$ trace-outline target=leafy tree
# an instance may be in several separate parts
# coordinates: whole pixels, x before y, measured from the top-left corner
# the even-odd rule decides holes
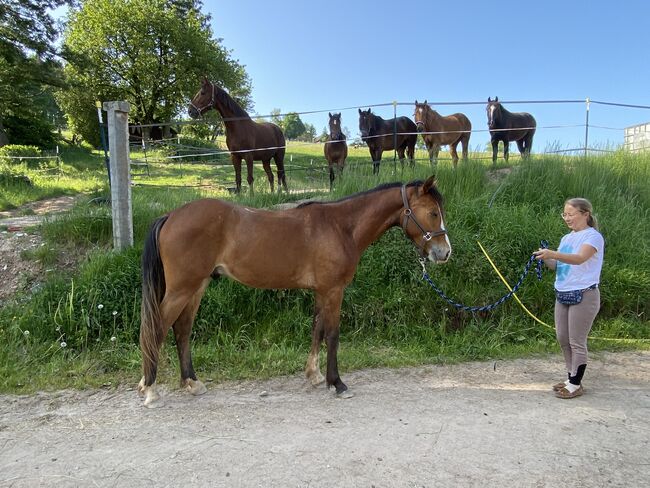
[[[198,89],[200,76],[205,75],[212,81],[224,87],[246,108],[250,103],[250,82],[243,66],[231,58],[231,53],[222,44],[220,39],[214,39],[209,24],[209,17],[200,12],[201,2],[189,0],[85,0],[80,8],[72,10],[64,37],[64,45],[69,54],[65,72],[71,88],[59,96],[74,129],[90,142],[98,144],[98,129],[95,101],[126,100],[131,104],[130,121],[136,124],[149,124],[168,121],[186,110],[188,100]]]
[[[58,108],[54,102],[51,91],[53,87],[63,86],[63,78],[56,50],[53,46],[57,36],[57,29],[49,11],[68,2],[64,0],[3,0],[0,4],[0,146],[10,142],[14,144],[35,144],[41,146],[53,145],[52,123],[59,115]]]
[[[297,113],[291,112],[285,116],[283,126],[284,134],[287,139],[296,139],[304,133],[306,129],[304,124]]]
[[[284,122],[281,116],[281,111],[279,108],[275,108],[273,109],[272,109],[270,114],[271,118],[271,122],[277,125],[281,128],[283,129],[284,127]]]
[[[327,127],[323,127],[323,129],[318,139],[320,140],[318,141],[324,142],[328,140],[329,136],[329,131]]]
[[[305,125],[304,123],[305,130],[301,136],[300,135],[299,139],[304,141],[311,142],[316,138],[316,130],[314,126],[314,125],[307,123]]]

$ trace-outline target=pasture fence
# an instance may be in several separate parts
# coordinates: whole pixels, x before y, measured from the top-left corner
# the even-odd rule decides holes
[[[102,106],[99,102],[97,108],[101,134],[112,198],[115,202],[114,219],[123,220],[130,212],[131,176],[151,178],[151,164],[168,164],[177,165],[183,175],[183,165],[201,164],[216,167],[219,177],[232,177],[232,167],[228,157],[235,152],[220,148],[216,149],[183,143],[182,128],[189,125],[214,124],[214,121],[196,120],[173,120],[168,122],[128,125],[129,105],[125,102],[104,102],[103,107],[108,114],[107,124],[103,123]],[[580,146],[568,148],[557,148],[543,151],[552,154],[565,154],[609,152],[610,148],[604,149],[589,146],[590,128],[622,132],[624,128],[590,124],[591,105],[597,105],[650,110],[648,105],[618,103],[587,99],[528,100],[502,100],[502,104],[585,104],[585,124],[553,124],[537,126],[537,130],[560,130],[584,127],[584,143]],[[285,172],[289,175],[293,172],[303,172],[311,179],[327,178],[328,167],[324,162],[323,151],[316,159],[317,165],[311,157],[308,164],[292,164],[292,154],[289,163],[285,167]],[[393,118],[397,118],[397,109],[401,106],[413,107],[414,102],[393,102],[296,112],[290,114],[301,116],[330,112],[340,112],[365,108],[381,108],[392,107]],[[122,248],[132,243],[132,224],[130,220],[114,223],[115,247]],[[143,129],[161,128],[171,127],[176,130],[178,136],[157,141],[133,134],[135,128],[143,134],[147,133]],[[392,136],[417,134],[422,135],[468,132],[477,134],[490,132],[490,129],[473,129],[469,131],[393,132]],[[486,101],[428,101],[429,106],[462,106],[485,105]],[[283,148],[287,151],[300,145],[309,146],[328,144],[335,141],[288,143],[283,146],[274,146],[261,149],[274,149]],[[287,117],[288,114],[250,115],[252,120]],[[198,185],[163,185],[168,186],[188,186],[215,187],[211,184],[204,184],[200,177]],[[470,157],[477,160],[490,158],[475,151]],[[369,167],[375,162],[369,161],[354,164],[360,167]],[[244,120],[244,117],[220,118],[224,121]],[[397,171],[396,163],[397,155],[394,150],[393,159],[393,172]],[[130,157],[131,152],[142,151],[142,157]],[[131,173],[132,166],[145,169],[139,173]],[[243,153],[255,150],[251,148],[237,151]],[[415,158],[420,162],[429,158]],[[451,158],[439,158],[439,162]],[[131,146],[128,140],[135,140]],[[353,140],[347,144],[357,144]],[[112,176],[118,170],[118,175]]]

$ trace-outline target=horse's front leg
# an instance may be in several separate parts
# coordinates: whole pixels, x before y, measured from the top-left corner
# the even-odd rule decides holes
[[[510,144],[509,143],[507,140],[504,140],[503,145],[504,143],[504,158],[506,163],[508,162],[509,156],[509,148]]]
[[[236,192],[240,194],[241,188],[241,184],[242,180],[241,173],[241,166],[242,158],[240,154],[236,153],[231,153],[231,161],[233,165],[235,170]]]
[[[252,153],[246,153],[245,158],[247,169],[247,182],[249,186],[249,191],[252,196],[254,190],[253,185],[254,179],[253,172],[254,162]]]
[[[340,323],[340,314],[343,295],[343,288],[337,288],[321,295],[317,292],[316,302],[321,304],[319,316],[321,317],[324,336],[327,347],[327,366],[326,379],[328,387],[335,386],[337,395],[352,396],[347,392],[348,388],[339,377],[337,355],[339,345]]]
[[[324,327],[321,312],[322,308],[321,295],[317,294],[315,298],[315,305],[312,329],[312,340],[310,352],[306,363],[305,374],[307,378],[313,386],[317,386],[326,380],[320,372],[319,359],[320,348],[324,338]]]
[[[498,153],[498,144],[500,142],[496,139],[494,137],[491,141],[492,149],[492,157],[493,165],[497,165],[496,164]]]

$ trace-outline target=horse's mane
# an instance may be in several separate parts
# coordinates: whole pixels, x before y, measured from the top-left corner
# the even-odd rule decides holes
[[[377,192],[402,186],[404,184],[400,182],[393,182],[391,183],[384,183],[374,188],[353,194],[331,202],[315,201],[310,201],[302,203],[295,208],[302,208],[313,204],[326,205],[339,203],[345,201]],[[442,209],[443,199],[442,195],[434,185],[429,191],[430,195],[437,201]],[[425,183],[421,180],[418,180],[405,184],[406,187],[417,187],[421,186]]]
[[[245,110],[223,89],[215,85],[216,89],[216,98],[231,111],[234,117],[243,117],[250,118],[249,114]]]

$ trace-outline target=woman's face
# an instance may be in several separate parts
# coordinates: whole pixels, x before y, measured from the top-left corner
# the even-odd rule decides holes
[[[562,216],[566,224],[571,230],[578,231],[586,229],[588,226],[587,221],[589,216],[589,212],[584,212],[566,203]]]

